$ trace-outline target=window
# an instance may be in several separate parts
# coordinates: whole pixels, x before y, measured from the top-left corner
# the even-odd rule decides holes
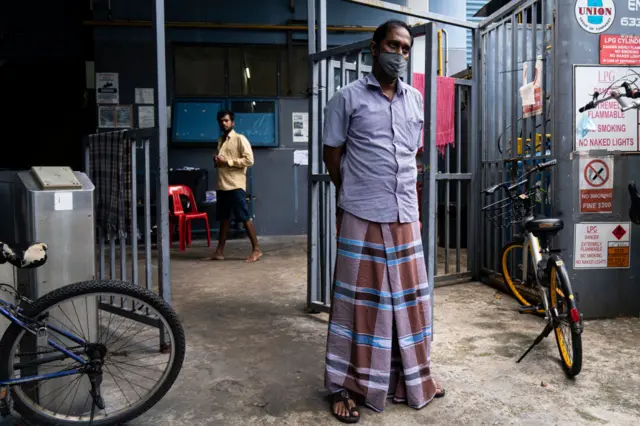
[[[175,50],[175,89],[176,93],[182,96],[224,96],[226,83],[225,73],[226,55],[226,48],[222,47],[208,46],[177,46]]]
[[[290,53],[284,45],[281,51],[281,61],[280,86],[282,96],[304,96],[308,89],[309,74],[308,65],[308,47],[305,45],[292,45]]]
[[[235,112],[235,131],[246,136],[252,146],[277,146],[277,131],[276,133],[277,112],[276,101],[252,100],[243,100],[241,101],[230,101],[231,110]]]
[[[217,113],[221,110],[225,108],[225,100],[207,99],[194,100],[192,99],[178,99],[174,101],[173,108],[172,142],[184,143],[215,143],[221,133],[217,118]]]
[[[174,46],[174,94],[179,97],[250,97],[305,96],[308,89],[308,45],[292,45],[289,51],[287,45],[234,45],[222,46],[200,45],[179,45]]]
[[[229,48],[229,80],[230,96],[278,96],[278,72],[279,46],[239,46]]]

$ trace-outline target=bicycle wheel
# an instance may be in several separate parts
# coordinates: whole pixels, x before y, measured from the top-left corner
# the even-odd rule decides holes
[[[143,288],[119,281],[100,280],[72,284],[48,293],[23,309],[23,316],[38,320],[38,328],[46,318],[47,338],[85,360],[91,360],[93,368],[98,360],[102,359],[100,392],[104,404],[93,404],[91,380],[95,380],[95,370],[86,371],[80,362],[48,346],[16,324],[10,325],[0,343],[0,379],[7,380],[45,375],[51,378],[12,386],[11,393],[15,411],[34,424],[74,426],[84,425],[107,426],[125,423],[138,417],[156,404],[170,389],[181,370],[185,354],[185,340],[184,331],[176,314],[168,304],[155,294]],[[68,338],[69,334],[80,337],[88,343],[82,345]],[[62,377],[55,376],[62,372],[76,369],[80,372]],[[154,373],[158,373],[159,379],[154,385],[148,383]],[[160,340],[158,344],[148,343],[153,338]],[[158,361],[165,357],[169,360],[164,364]],[[61,395],[50,396],[59,390]],[[81,325],[86,318],[86,326]],[[130,331],[131,337],[124,335]]]
[[[533,257],[530,252],[527,255],[527,264],[523,265],[523,256],[524,244],[515,241],[508,244],[503,248],[501,258],[501,270],[504,282],[508,289],[516,300],[523,306],[528,306],[539,303],[540,298],[536,289],[535,268],[536,268]],[[544,313],[544,310],[538,310],[537,313]],[[525,274],[525,265],[526,267],[526,277]]]
[[[554,256],[550,259],[548,269],[550,309],[552,313],[554,325],[554,330],[563,368],[568,377],[574,377],[580,373],[582,365],[582,349],[581,340],[582,322],[564,263],[559,257]]]

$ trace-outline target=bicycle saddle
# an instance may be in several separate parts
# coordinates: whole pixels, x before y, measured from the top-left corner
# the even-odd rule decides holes
[[[629,216],[631,221],[636,225],[640,224],[640,195],[637,189],[635,182],[631,182],[628,186],[628,190],[630,194],[631,198],[631,205],[629,209]]]
[[[0,241],[0,264],[3,264],[7,262],[16,267],[26,269],[36,268],[43,265],[47,259],[47,244],[37,242],[24,245],[10,245]]]

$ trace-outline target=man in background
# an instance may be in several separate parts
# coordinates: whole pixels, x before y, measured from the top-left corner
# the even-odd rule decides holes
[[[224,260],[224,249],[230,225],[230,221],[232,212],[237,221],[243,223],[252,244],[252,253],[244,260],[250,264],[260,259],[262,253],[259,248],[255,228],[250,217],[246,197],[246,169],[254,164],[253,152],[248,140],[245,136],[234,132],[234,112],[229,110],[222,110],[216,115],[223,135],[218,139],[217,152],[213,159],[217,172],[217,209],[216,213],[217,219],[220,223],[220,231],[218,245],[212,260]]]

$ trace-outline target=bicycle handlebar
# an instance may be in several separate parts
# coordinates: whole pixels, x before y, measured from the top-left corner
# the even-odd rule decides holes
[[[511,182],[506,182],[499,184],[495,185],[484,190],[481,192],[488,196],[496,192],[500,188],[506,189],[509,193],[510,192],[524,184],[529,182],[529,176],[534,173],[556,165],[558,160],[553,159],[548,161],[534,166],[521,177],[521,180],[510,185],[508,184]]]
[[[599,99],[600,93],[596,92],[592,95],[593,99],[584,106],[579,108],[580,113],[596,108],[599,104],[613,99],[617,101],[623,112],[632,109],[640,109],[640,102],[634,101],[630,101],[630,99],[636,99],[640,98],[640,90],[631,88],[631,83],[624,81],[619,87],[624,89],[624,93],[614,89],[609,90],[609,96]]]

